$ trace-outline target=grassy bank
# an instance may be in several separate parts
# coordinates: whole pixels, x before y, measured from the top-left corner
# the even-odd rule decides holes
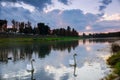
[[[43,42],[56,41],[65,41],[74,40],[81,39],[78,37],[39,37],[35,38],[29,37],[24,38],[26,37],[22,38],[0,38],[0,43],[4,43],[13,42]]]
[[[111,49],[113,53],[114,54],[110,57],[109,58],[107,61],[109,65],[110,65],[113,70],[112,73],[108,75],[105,79],[108,80],[120,80],[120,45],[115,43],[113,43],[111,47]]]

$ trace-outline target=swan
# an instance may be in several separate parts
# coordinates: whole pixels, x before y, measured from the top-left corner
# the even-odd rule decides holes
[[[78,55],[76,54],[73,55],[74,60],[69,60],[69,65],[72,67],[74,67],[74,74],[72,74],[76,77],[77,76],[76,73],[76,66],[77,68],[76,57],[74,57]]]
[[[76,66],[77,65],[76,62],[76,57],[74,57],[78,55],[76,54],[74,54],[73,57],[74,59],[73,60],[69,60],[69,65],[72,66]]]
[[[27,71],[30,72],[34,72],[33,62],[36,60],[32,59],[31,62],[31,64],[27,64]]]

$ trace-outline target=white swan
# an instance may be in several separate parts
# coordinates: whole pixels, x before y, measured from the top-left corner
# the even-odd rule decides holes
[[[74,71],[73,75],[76,77],[77,76],[76,73],[76,66],[77,68],[76,57],[74,57],[78,55],[76,54],[73,55],[74,60],[69,60],[69,65],[72,67],[74,67]]]
[[[27,64],[27,68],[26,68],[28,72],[34,72],[33,62],[36,60],[32,59],[31,62],[31,64]]]
[[[74,57],[78,55],[76,54],[74,54],[73,57],[74,59],[73,60],[69,60],[69,65],[72,66],[76,66],[76,57]]]

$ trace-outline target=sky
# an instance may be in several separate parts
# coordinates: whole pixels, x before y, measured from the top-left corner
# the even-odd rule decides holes
[[[67,26],[71,26],[69,27],[76,29],[81,35],[84,31],[85,33],[106,32],[111,32],[120,31],[120,0],[0,0],[0,19],[4,19],[8,20],[8,26],[11,26],[11,20],[15,19],[14,20],[22,22],[23,21],[25,22],[30,21],[34,27],[39,22],[43,22],[47,25],[49,25],[51,29],[62,28],[67,28]]]

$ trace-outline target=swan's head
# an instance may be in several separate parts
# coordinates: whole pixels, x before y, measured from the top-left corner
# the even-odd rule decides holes
[[[35,59],[30,60],[33,62],[35,62]]]
[[[76,52],[73,56],[77,56]]]

